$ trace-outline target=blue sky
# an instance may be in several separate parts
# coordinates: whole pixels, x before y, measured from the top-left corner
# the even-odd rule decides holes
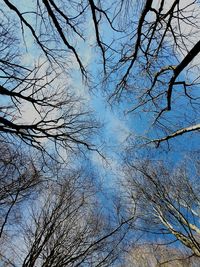
[[[128,157],[130,159],[145,158],[149,157],[155,160],[171,161],[175,165],[184,158],[187,153],[194,153],[198,148],[200,144],[198,135],[192,134],[186,135],[170,140],[169,145],[165,144],[156,149],[152,144],[147,148],[139,144],[146,134],[153,138],[160,130],[155,131],[151,126],[152,118],[151,114],[140,111],[136,114],[126,112],[132,107],[134,101],[134,97],[126,99],[121,103],[113,103],[112,107],[108,102],[108,95],[106,92],[112,91],[115,85],[114,81],[109,84],[108,88],[97,86],[99,89],[91,88],[92,83],[88,80],[89,86],[83,79],[76,61],[73,56],[69,55],[70,64],[69,69],[72,74],[68,75],[64,73],[61,77],[60,83],[65,83],[69,90],[81,99],[84,106],[93,113],[98,121],[103,125],[99,132],[92,140],[97,146],[97,147],[105,157],[105,159],[96,152],[91,152],[87,155],[88,165],[86,163],[86,169],[92,167],[96,173],[98,178],[102,183],[104,189],[105,195],[99,194],[99,197],[106,206],[110,205],[109,194],[117,191],[119,187],[119,181],[125,177],[122,171],[123,165],[123,159],[127,146],[131,147]],[[79,38],[73,41],[77,44],[79,53],[82,55],[82,59],[84,64],[94,76],[93,81],[98,84],[102,77],[98,74],[98,70],[102,71],[102,67],[98,60],[101,55],[100,51],[94,46],[95,39],[93,22],[89,16],[86,25],[86,42],[81,41]],[[184,100],[180,94],[177,102],[181,110],[172,110],[167,117],[169,127],[176,123],[177,118],[175,116],[186,118],[186,121],[179,121],[183,128],[188,119],[195,116],[194,111],[186,109],[189,102]],[[22,57],[22,62],[27,66],[33,66],[35,58],[39,57],[40,53],[34,43],[29,30],[25,29],[26,48]],[[28,122],[37,120],[37,114],[28,106],[24,105],[23,109],[24,111],[21,119]],[[32,6],[31,1],[18,1],[12,1],[18,5],[22,11],[28,11]],[[106,41],[112,38],[109,28],[104,28],[106,34]],[[184,30],[189,32],[193,30],[188,26],[184,25]],[[183,58],[184,54],[178,51],[179,60]],[[199,63],[199,56],[193,63],[194,65]],[[187,45],[189,49],[193,43],[189,41]],[[44,62],[44,57],[41,56],[39,61]],[[141,80],[139,85],[143,86],[145,82]],[[76,164],[79,159],[78,157],[72,164]],[[176,88],[178,96],[180,88]],[[67,154],[63,157],[67,159],[69,154]],[[183,5],[189,2],[184,0]],[[44,64],[44,68],[41,72],[46,70]],[[22,46],[24,46],[22,37]],[[194,67],[194,75],[196,74]]]

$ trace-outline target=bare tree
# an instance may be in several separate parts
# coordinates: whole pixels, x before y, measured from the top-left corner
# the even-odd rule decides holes
[[[129,164],[126,171],[127,179],[126,183],[128,194],[130,200],[137,210],[136,214],[138,214],[138,223],[136,227],[139,230],[148,232],[153,235],[159,237],[163,243],[169,243],[178,241],[191,250],[193,254],[199,257],[200,253],[199,199],[199,161],[198,158],[194,164],[189,160],[185,161],[182,166],[177,166],[173,169],[165,166],[162,162],[153,163],[149,161],[134,163]]]
[[[199,262],[197,257],[191,257],[191,255],[188,256],[187,253],[185,253],[179,249],[171,247],[171,248],[167,246],[162,246],[154,244],[145,244],[137,245],[131,249],[128,253],[126,257],[124,266],[147,267],[193,267],[198,266]]]
[[[10,266],[16,266],[19,264],[24,267],[37,266],[94,266],[112,266],[116,260],[120,258],[120,252],[127,229],[127,222],[123,220],[119,221],[115,221],[113,216],[107,213],[96,197],[97,189],[94,180],[87,174],[83,175],[83,170],[77,170],[73,172],[62,168],[58,168],[54,166],[54,173],[49,174],[47,182],[42,184],[43,188],[38,199],[32,202],[28,209],[24,209],[24,217],[17,238],[13,242],[13,251],[12,255],[17,255],[13,261],[10,253],[11,249],[7,249],[3,255],[3,261]],[[20,242],[20,246],[16,245]],[[8,247],[12,245],[7,244]]]
[[[132,1],[122,1],[129,2],[128,9],[124,3],[124,8],[127,12],[124,38],[120,38],[119,45],[115,44],[116,53],[119,57],[117,64],[111,64],[111,73],[108,77],[108,82],[111,82],[113,89],[113,83],[117,83],[115,90],[111,93],[110,100],[121,100],[124,98],[128,99],[128,106],[125,112],[135,114],[139,113],[146,122],[146,129],[151,132],[146,136],[150,142],[154,142],[158,146],[163,142],[187,133],[198,132],[200,128],[198,117],[199,96],[198,92],[199,80],[199,60],[200,44],[197,37],[199,32],[200,19],[199,14],[199,1],[158,1],[147,0],[145,1],[136,1],[135,5],[129,3]],[[157,130],[152,132],[152,129]]]
[[[20,216],[21,205],[26,201],[31,199],[35,194],[36,197],[37,188],[41,181],[42,181],[41,174],[34,161],[30,155],[26,154],[24,150],[20,147],[12,146],[6,142],[6,143],[1,141],[0,144],[1,153],[0,160],[0,214],[1,217],[0,222],[0,235],[1,241],[9,236],[12,228],[16,223],[20,221],[21,214]]]
[[[69,19],[56,5],[53,1],[38,1],[29,7],[30,11],[20,11],[17,6],[8,1],[2,1],[0,28],[1,43],[0,44],[0,95],[2,96],[0,112],[0,131],[3,138],[16,138],[15,142],[20,139],[25,143],[41,150],[46,150],[45,142],[49,141],[54,144],[56,149],[60,147],[73,149],[82,145],[90,149],[94,149],[89,139],[93,131],[97,128],[97,124],[89,112],[84,106],[82,99],[76,95],[70,88],[72,85],[68,82],[69,78],[69,65],[73,66],[73,58],[69,55],[68,51],[72,53],[78,63],[80,71],[85,75],[85,71],[83,65],[75,48],[69,43],[64,34],[62,28],[64,28],[63,23],[68,25],[73,33],[81,38],[76,22],[79,18],[83,8],[79,9],[80,14],[76,14],[76,9],[72,12],[74,6],[69,2],[63,6],[64,10],[70,10],[72,15],[79,17]],[[23,55],[29,49],[27,54],[28,63]],[[60,16],[56,18],[52,10]],[[30,47],[26,49],[28,41]],[[32,40],[36,40],[36,46]]]

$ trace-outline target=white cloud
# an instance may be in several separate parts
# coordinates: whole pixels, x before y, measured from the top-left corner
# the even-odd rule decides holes
[[[179,52],[181,57],[184,57],[187,53],[199,40],[200,32],[200,7],[197,1],[191,0],[181,0],[179,4],[179,10],[182,10],[182,12],[179,11],[179,15],[180,19],[173,19],[173,20],[172,24],[175,32],[179,32],[180,36],[181,37],[177,38],[179,47],[180,47]],[[174,1],[170,0],[166,1],[165,0],[165,4],[164,9],[169,10],[169,9],[172,5]]]
[[[116,140],[119,146],[120,145],[127,140],[126,139],[130,136],[131,132],[131,131],[125,122],[126,121],[121,120],[115,115],[111,114],[110,117],[109,121],[111,133]]]

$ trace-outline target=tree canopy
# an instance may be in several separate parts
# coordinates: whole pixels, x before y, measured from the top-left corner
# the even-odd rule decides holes
[[[43,0],[31,1],[1,0],[0,15],[0,166],[0,237],[1,241],[0,258],[2,266],[46,267],[55,266],[122,266],[127,262],[133,264],[136,258],[135,254],[142,249],[141,264],[160,263],[170,260],[177,261],[176,256],[186,259],[193,265],[200,256],[199,200],[200,196],[199,179],[199,132],[200,128],[199,115],[200,96],[199,92],[200,12],[200,4],[198,0],[115,0]],[[145,251],[154,253],[151,258],[144,257]],[[164,255],[160,245],[164,246],[169,253]],[[168,258],[172,251],[175,256]]]

